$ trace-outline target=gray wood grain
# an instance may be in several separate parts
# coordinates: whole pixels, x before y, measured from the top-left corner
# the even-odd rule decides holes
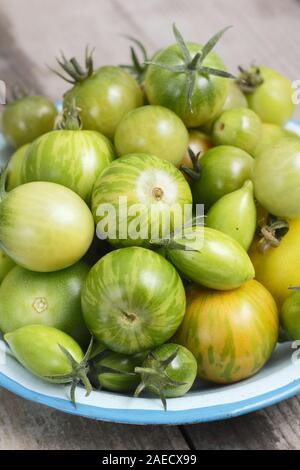
[[[32,89],[42,90],[54,99],[58,99],[68,86],[48,70],[45,64],[55,66],[55,57],[61,48],[69,55],[82,56],[85,45],[96,46],[95,58],[97,64],[124,63],[128,58],[128,43],[118,34],[127,33],[142,39],[151,52],[172,41],[171,23],[175,21],[187,39],[201,42],[218,29],[230,24],[234,25],[217,47],[229,69],[234,72],[239,64],[246,65],[252,62],[266,64],[280,70],[292,80],[300,79],[300,30],[299,26],[300,0],[153,0],[90,0],[84,3],[80,0],[26,0],[1,0],[0,11],[0,78],[6,80],[8,85],[24,83]],[[189,444],[196,449],[300,449],[300,401],[298,397],[261,411],[226,421],[181,427],[138,427],[96,422],[68,415],[28,402],[1,389],[0,394],[0,449],[186,449]],[[295,116],[300,118],[299,105]]]

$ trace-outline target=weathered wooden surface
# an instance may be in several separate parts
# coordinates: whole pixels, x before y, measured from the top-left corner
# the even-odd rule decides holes
[[[0,78],[10,86],[17,83],[38,91],[42,90],[56,100],[65,90],[67,86],[46,68],[45,64],[55,65],[54,58],[62,47],[67,55],[75,54],[81,57],[85,44],[96,45],[95,59],[98,64],[115,63],[125,63],[128,57],[128,44],[119,34],[126,33],[141,38],[151,51],[172,41],[170,24],[175,21],[186,37],[192,40],[204,41],[210,34],[230,23],[235,27],[225,35],[218,49],[231,71],[235,71],[238,64],[246,65],[251,62],[264,63],[279,69],[293,80],[300,79],[300,0],[125,0],[90,0],[86,2],[79,0],[0,0]],[[300,400],[296,397],[271,408],[227,421],[182,427],[138,427],[96,422],[68,415],[28,402],[0,389],[0,449],[185,449],[189,447],[200,449],[300,449]],[[295,117],[300,117],[299,106]]]

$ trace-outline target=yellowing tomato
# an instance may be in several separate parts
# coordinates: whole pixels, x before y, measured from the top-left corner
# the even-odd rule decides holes
[[[289,287],[300,285],[300,218],[289,221],[289,230],[286,235],[282,238],[278,247],[270,247],[264,253],[257,239],[253,244],[249,253],[255,269],[256,275],[256,279],[264,285],[271,293],[279,306],[281,305],[290,293]]]

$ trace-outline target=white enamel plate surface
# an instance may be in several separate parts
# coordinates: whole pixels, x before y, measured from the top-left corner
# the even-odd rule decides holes
[[[77,408],[73,406],[68,399],[69,387],[50,384],[35,377],[24,369],[11,355],[2,340],[0,346],[0,385],[14,393],[32,401],[70,413],[95,419],[134,424],[177,424],[203,422],[227,418],[250,412],[273,404],[290,397],[300,392],[300,361],[292,361],[292,356],[295,351],[290,343],[278,345],[271,359],[263,369],[252,378],[230,386],[198,385],[184,397],[168,400],[168,411],[163,411],[160,400],[151,398],[136,398],[103,391],[93,391],[89,397],[85,397],[85,391],[81,388],[77,388]],[[0,135],[0,152],[2,166],[9,154]],[[292,120],[287,127],[300,135],[300,124]]]

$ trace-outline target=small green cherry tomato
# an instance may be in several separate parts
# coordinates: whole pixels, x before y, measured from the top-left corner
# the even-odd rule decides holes
[[[214,141],[216,145],[231,145],[239,148],[251,154],[260,139],[262,131],[262,124],[260,118],[252,110],[245,108],[232,108],[234,109],[225,110],[214,123],[212,135]]]
[[[64,96],[64,107],[75,99],[77,105],[81,110],[81,116],[83,125],[83,129],[92,130],[96,130],[110,139],[113,139],[117,127],[122,118],[131,110],[143,105],[143,97],[141,89],[135,79],[124,70],[118,67],[110,66],[105,66],[98,69],[89,76],[87,76],[83,79],[75,80],[76,84]]]
[[[57,272],[45,273],[37,273],[17,266],[9,272],[0,287],[0,330],[4,333],[13,331],[23,326],[33,324],[42,324],[54,327],[67,333],[82,345],[87,345],[89,334],[82,317],[81,306],[81,289],[89,269],[84,263],[80,262],[71,267]]]
[[[191,186],[193,195],[194,203],[204,204],[207,209],[224,195],[236,190],[240,188],[246,180],[252,178],[254,160],[248,153],[238,148],[231,146],[219,146],[211,149],[206,152],[201,159],[201,169],[199,178],[194,181]]]
[[[17,148],[27,143],[31,143],[35,139],[41,135],[53,129],[57,111],[53,102],[42,96],[26,96],[7,105],[2,117],[2,130],[5,138],[12,147]]]
[[[300,212],[300,140],[296,137],[285,137],[276,141],[259,154],[255,159],[253,182],[254,180],[255,195],[260,204],[270,213],[281,218],[300,218]]]
[[[206,226],[225,233],[238,241],[247,252],[253,240],[256,229],[257,221],[257,213],[253,193],[253,183],[248,179],[241,188],[220,198],[210,209],[207,214],[205,221]]]
[[[167,343],[158,347],[148,354],[141,367],[136,367],[135,370],[141,374],[141,382],[134,395],[138,396],[144,388],[145,389],[162,399],[165,410],[166,408],[166,398],[175,398],[185,395],[191,388],[196,378],[197,372],[197,363],[195,358],[191,352],[183,346],[171,343]]]
[[[247,253],[237,241],[226,234],[214,229],[207,227],[196,226],[186,228],[183,237],[176,237],[165,247],[167,256],[170,261],[185,278],[196,283],[213,289],[224,290],[229,290],[237,288],[247,281],[253,278],[255,274],[252,263]]]
[[[135,367],[141,366],[147,354],[146,352],[133,355],[126,355],[109,351],[97,360],[93,361],[91,368],[91,372],[90,376],[92,377],[96,387],[103,388],[115,392],[133,392],[138,385],[140,380],[139,375],[135,373]]]
[[[0,284],[1,284],[3,280],[9,272],[15,265],[15,264],[0,248]]]
[[[0,203],[0,241],[1,247],[9,257],[18,264],[30,270],[42,272],[56,271],[71,266],[82,258],[87,251],[92,242],[94,234],[94,224],[92,215],[88,207],[80,197],[68,188],[54,183],[44,182],[32,182],[17,187],[5,195]]]
[[[266,66],[261,66],[257,68],[262,79],[262,83],[260,84],[247,94],[248,103],[250,108],[258,114],[263,122],[275,124],[282,126],[292,117],[295,109],[295,105],[292,98],[294,91],[292,87],[292,83],[285,77],[276,71]],[[248,71],[253,72],[255,68],[253,68]]]
[[[281,308],[280,315],[280,321],[282,326],[284,330],[287,334],[290,339],[295,340],[300,340],[300,287],[299,290],[292,291],[290,295],[286,299]]]
[[[7,177],[6,186],[7,192],[24,183],[22,172],[23,164],[26,153],[30,146],[30,144],[25,144],[18,149],[11,157],[8,164],[7,169]]]
[[[143,106],[128,113],[121,121],[117,128],[115,136],[115,144],[116,150],[119,156],[134,153],[148,153],[169,161],[175,165],[181,161],[187,149],[189,136],[187,131],[183,123],[178,116],[169,109],[158,106]]]
[[[275,142],[282,138],[286,136],[294,136],[291,134],[289,135],[287,130],[275,124],[262,123],[262,133],[260,138],[254,149],[252,152],[252,156],[255,158],[264,150]]]
[[[113,251],[102,258],[90,271],[84,285],[82,292],[82,305],[85,322],[95,339],[107,346],[110,350],[124,354],[133,354],[148,350],[167,341],[175,332],[183,318],[185,310],[185,293],[181,280],[174,267],[160,255],[150,250],[138,247],[130,247]]]

